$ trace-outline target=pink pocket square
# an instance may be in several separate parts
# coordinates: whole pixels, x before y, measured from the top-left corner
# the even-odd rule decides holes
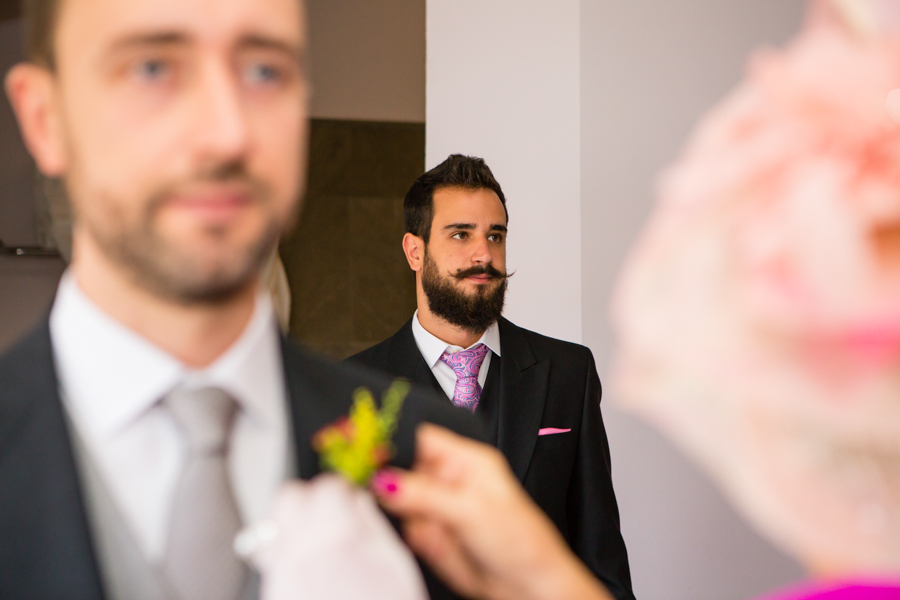
[[[541,436],[551,435],[571,432],[571,429],[563,429],[550,427],[548,428],[543,428],[539,429],[538,435]]]

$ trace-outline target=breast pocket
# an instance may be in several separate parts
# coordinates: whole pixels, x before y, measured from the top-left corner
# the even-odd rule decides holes
[[[573,432],[569,431],[538,436],[535,451],[541,450],[550,451],[561,450],[572,444],[574,440],[574,436]]]
[[[566,532],[566,504],[577,451],[577,439],[573,432],[539,436],[537,439],[529,468],[523,483],[526,489],[535,501],[554,522],[561,531]]]
[[[531,463],[531,467],[541,473],[541,477],[555,479],[559,476],[567,479],[577,451],[577,441],[574,432],[567,432],[538,436],[536,441],[535,448]]]

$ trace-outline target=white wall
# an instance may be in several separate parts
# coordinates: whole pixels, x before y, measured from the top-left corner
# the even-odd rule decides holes
[[[579,0],[427,0],[427,28],[426,165],[430,169],[454,152],[484,157],[506,193],[509,213],[508,266],[518,272],[511,280],[506,315],[517,324],[551,336],[579,342],[581,338],[581,226],[579,16]]]
[[[629,0],[623,3],[606,0],[427,0],[426,166],[432,167],[454,151],[484,156],[508,194],[510,217],[509,259],[519,272],[512,281],[508,315],[513,321],[551,336],[583,341],[595,352],[603,379],[613,342],[607,322],[607,300],[621,261],[652,206],[655,173],[674,159],[698,117],[740,79],[747,53],[762,42],[781,43],[798,27],[803,6],[799,0]],[[655,431],[618,410],[609,394],[604,399],[604,414],[611,443],[614,476],[637,597],[643,600],[740,600],[802,578],[802,570],[745,526],[706,478]]]
[[[307,0],[310,34],[313,93],[311,113],[314,118],[409,122],[423,123],[425,119],[425,0]]]
[[[582,0],[582,202],[584,338],[605,370],[613,343],[607,321],[607,301],[620,263],[652,206],[655,174],[674,159],[698,117],[717,102],[742,77],[742,68],[749,51],[760,44],[784,41],[800,24],[803,3],[799,0],[630,0],[626,1]],[[777,552],[742,523],[705,476],[651,428],[615,409],[616,398],[606,394],[603,408],[611,444],[614,478],[637,596],[644,600],[743,600],[803,576],[800,567]]]

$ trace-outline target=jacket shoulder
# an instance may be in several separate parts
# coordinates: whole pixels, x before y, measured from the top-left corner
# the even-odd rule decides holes
[[[35,361],[44,362],[52,357],[50,346],[49,321],[42,321],[27,334],[15,342],[0,355],[0,393],[4,392],[9,386],[24,383],[29,373],[35,367]]]
[[[346,359],[347,363],[363,365],[382,370],[386,370],[389,361],[390,351],[393,340],[393,336],[381,342]]]
[[[500,327],[501,333],[501,343],[505,343],[503,338],[518,338],[528,343],[537,358],[565,358],[571,360],[594,362],[591,350],[584,345],[547,336],[518,326],[505,319],[501,319]]]
[[[404,339],[408,337],[412,338],[412,319],[410,319],[393,335],[379,343],[348,358],[345,362],[354,363],[367,366],[374,369],[387,372],[391,372],[391,358],[397,352],[400,347],[404,346]]]
[[[45,320],[37,325],[31,332],[17,342],[0,357],[0,452],[8,439],[14,436],[22,421],[37,405],[37,401],[55,392],[57,386],[50,339],[49,322]]]
[[[302,372],[308,383],[315,384],[325,387],[353,388],[363,386],[376,390],[386,389],[392,381],[387,375],[374,366],[365,361],[357,360],[355,356],[343,361],[338,361],[318,353],[292,340],[285,340],[283,346],[285,354],[285,363],[288,370]],[[374,350],[374,346],[360,354]]]

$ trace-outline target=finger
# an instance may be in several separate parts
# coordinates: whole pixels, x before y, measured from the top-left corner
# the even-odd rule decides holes
[[[417,428],[417,441],[415,471],[433,476],[449,483],[457,483],[483,475],[488,475],[488,471],[502,470],[507,464],[502,455],[493,447],[464,437],[436,425],[424,423]]]
[[[427,422],[419,425],[416,432],[417,450],[417,459],[427,463],[440,462],[450,455],[468,461],[471,456],[476,456],[484,445],[459,435],[445,428]]]
[[[457,592],[466,596],[475,597],[483,586],[480,572],[452,533],[438,523],[423,519],[414,519],[407,522],[404,527],[404,537],[412,550],[424,560],[438,576]]]
[[[382,506],[391,513],[401,517],[423,516],[452,524],[457,524],[464,510],[465,499],[453,487],[431,477],[413,472],[396,470],[391,470],[387,473],[394,482],[394,486],[373,486],[373,490]]]

